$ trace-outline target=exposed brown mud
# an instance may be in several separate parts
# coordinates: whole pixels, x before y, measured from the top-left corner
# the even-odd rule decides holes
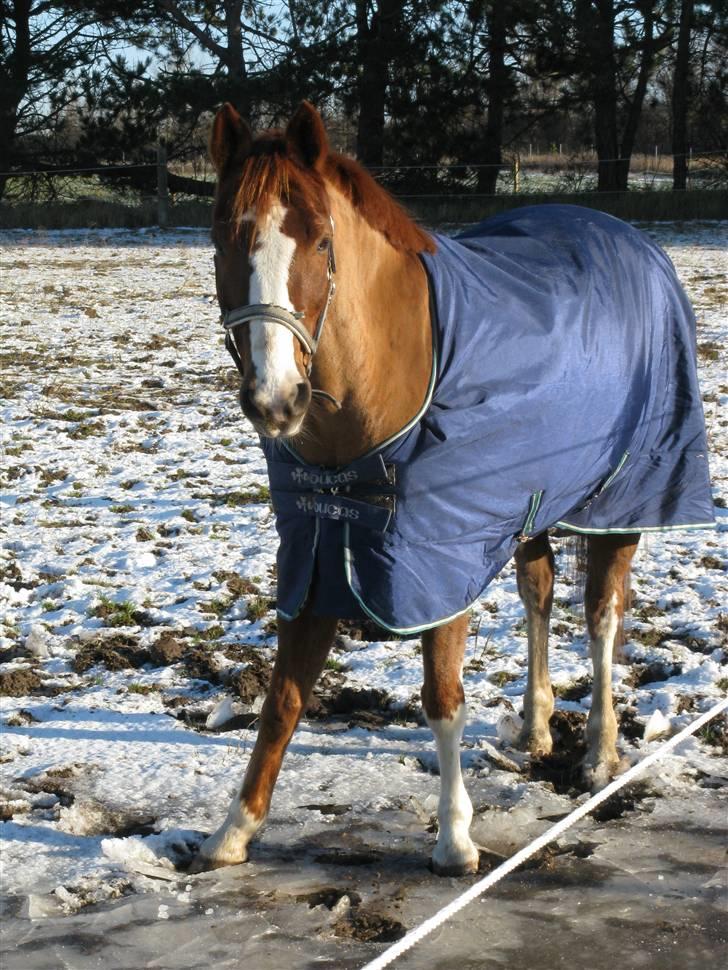
[[[371,907],[353,906],[349,912],[332,927],[337,937],[352,939],[362,942],[371,942],[388,943],[401,939],[407,932],[406,927],[399,921]]]
[[[125,634],[117,634],[111,637],[100,638],[79,645],[71,666],[76,673],[83,673],[95,666],[100,665],[111,671],[117,671],[133,668],[139,668],[150,661],[149,651],[138,646],[136,638]]]
[[[79,770],[73,765],[66,768],[49,770],[40,774],[25,778],[18,778],[15,782],[19,787],[32,794],[51,794],[57,797],[62,807],[70,807],[75,801],[75,795],[73,781],[79,774]]]
[[[352,906],[358,906],[361,902],[361,898],[360,894],[352,890],[344,889],[336,887],[328,887],[295,896],[296,902],[306,902],[312,908],[322,905],[330,910],[334,909],[341,900],[347,898]]]
[[[556,710],[551,718],[551,728],[555,739],[554,750],[550,756],[531,759],[525,770],[526,776],[533,781],[545,782],[551,785],[557,793],[575,795],[585,790],[580,769],[581,762],[586,752],[585,738],[586,714],[580,712]]]
[[[258,697],[266,693],[270,682],[272,665],[258,653],[250,649],[246,656],[246,667],[232,674],[228,681],[230,689],[238,696],[243,703],[250,704]]]
[[[592,811],[591,815],[598,822],[603,823],[623,817],[626,813],[643,810],[651,811],[650,806],[641,804],[645,799],[659,797],[658,793],[646,782],[637,781],[631,784],[617,792]]]
[[[3,671],[0,675],[0,696],[4,696],[21,697],[29,695],[41,687],[42,682],[40,677],[34,670],[27,668],[19,668],[9,671]]]
[[[176,662],[182,658],[185,650],[184,644],[174,636],[165,632],[149,647],[149,654],[151,663],[156,666],[168,666]]]
[[[682,665],[678,663],[673,664],[657,661],[648,664],[638,663],[633,666],[622,682],[626,685],[635,688],[641,688],[648,684],[664,681],[674,676],[679,676],[682,672]]]

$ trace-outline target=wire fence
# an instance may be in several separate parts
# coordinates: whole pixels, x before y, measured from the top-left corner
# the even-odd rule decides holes
[[[565,153],[555,151],[538,154],[531,149],[526,152],[510,152],[497,163],[434,163],[380,166],[370,169],[375,178],[386,188],[412,205],[432,209],[438,202],[451,209],[458,202],[499,200],[502,205],[521,196],[579,196],[608,194],[599,189],[599,175],[607,165],[622,166],[622,174],[629,170],[626,184],[630,193],[672,192],[674,184],[673,167],[676,158],[685,158],[686,178],[684,192],[728,190],[728,150],[692,150],[681,157],[663,153],[635,154],[630,158],[598,159],[592,151]],[[161,226],[168,225],[171,211],[187,211],[195,222],[194,203],[206,210],[214,191],[214,173],[205,157],[183,163],[168,162],[164,143],[159,144],[155,158],[143,162],[75,165],[64,159],[52,165],[28,158],[20,168],[0,173],[0,224],[13,225],[11,209],[31,206],[65,205],[95,213],[108,206],[137,210]]]
[[[692,152],[680,156],[660,154],[635,155],[630,158],[598,159],[592,153],[564,154],[522,154],[518,152],[505,155],[500,163],[438,164],[384,166],[372,170],[378,180],[395,193],[412,197],[428,195],[487,195],[533,193],[566,193],[598,191],[599,171],[608,165],[623,166],[628,172],[627,183],[630,190],[672,190],[674,158],[686,158],[687,189],[719,188],[728,186],[728,151]]]

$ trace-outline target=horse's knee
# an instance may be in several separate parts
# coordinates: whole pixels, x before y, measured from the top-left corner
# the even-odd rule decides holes
[[[527,610],[543,615],[550,614],[552,604],[555,572],[554,557],[547,535],[543,533],[535,538],[519,545],[516,550],[515,556],[518,593]]]
[[[463,707],[465,699],[464,690],[459,674],[433,680],[425,680],[421,692],[422,703],[428,722],[439,722],[453,719]]]
[[[304,701],[297,685],[289,682],[278,684],[274,682],[268,692],[261,711],[261,726],[260,730],[274,737],[286,734],[296,725],[304,710]]]

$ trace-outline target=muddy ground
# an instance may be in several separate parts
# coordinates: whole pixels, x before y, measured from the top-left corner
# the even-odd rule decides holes
[[[370,624],[341,624],[335,648],[285,761],[269,820],[246,865],[191,878],[184,870],[201,839],[220,823],[247,764],[275,650],[276,536],[262,454],[236,403],[237,376],[224,352],[217,322],[209,240],[199,232],[0,233],[0,321],[3,331],[0,413],[5,427],[0,555],[0,806],[3,967],[9,970],[200,968],[358,968],[473,881],[435,878],[426,866],[436,837],[437,775],[433,743],[420,715],[420,641],[391,637]],[[728,731],[725,720],[712,724],[524,870],[511,876],[401,961],[401,966],[467,970],[471,968],[644,967],[673,970],[726,963],[726,819],[728,815]],[[718,533],[673,533],[644,539],[634,569],[632,616],[613,680],[623,758],[633,763],[723,695],[728,687],[728,438],[726,222],[648,226],[668,251],[697,311],[699,369],[708,431]],[[557,540],[557,582],[551,641],[557,751],[549,761],[531,763],[509,747],[505,725],[522,707],[526,675],[526,630],[510,565],[474,604],[463,675],[470,713],[463,746],[465,782],[475,805],[474,832],[484,873],[585,798],[576,770],[591,698],[591,673],[573,550]],[[662,734],[644,738],[657,717]]]

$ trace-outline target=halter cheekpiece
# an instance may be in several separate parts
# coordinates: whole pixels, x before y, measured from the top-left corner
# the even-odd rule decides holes
[[[318,347],[330,304],[336,288],[334,279],[336,268],[333,239],[334,225],[333,218],[330,217],[332,236],[328,244],[327,274],[328,280],[328,287],[325,300],[312,335],[303,323],[305,315],[302,311],[293,311],[275,304],[247,304],[221,313],[221,322],[225,332],[225,345],[241,375],[245,372],[233,338],[233,332],[238,327],[249,324],[254,321],[260,321],[285,327],[299,340],[308,358],[306,365],[306,376],[310,377],[314,356]],[[312,394],[323,397],[340,409],[341,405],[333,396],[319,389],[312,389]]]

